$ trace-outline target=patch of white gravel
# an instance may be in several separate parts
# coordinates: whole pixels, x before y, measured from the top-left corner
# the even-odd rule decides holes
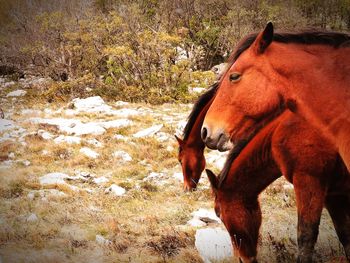
[[[117,119],[117,120],[101,122],[95,123],[98,125],[106,129],[113,128],[117,128],[126,127],[131,125],[134,123],[130,120],[126,119]]]
[[[94,178],[93,181],[94,183],[99,185],[102,184],[109,182],[109,179],[104,176],[100,176],[102,177]]]
[[[106,239],[101,235],[96,235],[95,240],[96,240],[96,244],[97,243],[100,245],[107,245],[111,244],[111,241],[110,241]]]
[[[50,133],[44,130],[41,130],[41,129],[37,131],[37,134],[41,137],[46,140],[50,140],[54,138],[54,137],[55,136]]]
[[[94,139],[89,139],[88,138],[87,143],[96,147],[100,148],[104,145],[102,143],[97,140],[98,139],[92,138]]]

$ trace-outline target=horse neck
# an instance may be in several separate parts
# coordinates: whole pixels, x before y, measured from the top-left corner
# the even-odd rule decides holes
[[[201,130],[204,120],[206,114],[212,102],[212,100],[210,100],[203,108],[197,118],[189,134],[189,135],[185,141],[187,147],[189,147],[193,149],[204,150],[205,146],[205,145],[201,138]]]
[[[245,147],[232,164],[226,179],[222,184],[221,188],[231,197],[229,198],[236,197],[255,198],[270,184],[279,177],[281,176],[278,168],[272,156],[271,147],[271,141],[275,131],[279,124],[289,113],[285,112],[280,116],[263,128]]]
[[[350,93],[348,92],[350,88],[350,47],[344,47],[336,48],[325,45],[314,45],[273,43],[273,51],[269,53],[269,61],[275,71],[278,75],[277,79],[282,80],[283,84],[278,85],[284,89],[280,90],[286,99],[293,99],[297,101],[297,111],[313,124],[321,128],[324,133],[327,137],[336,137],[345,131],[343,130],[345,122],[347,127],[346,134],[350,133],[350,112],[349,107]]]

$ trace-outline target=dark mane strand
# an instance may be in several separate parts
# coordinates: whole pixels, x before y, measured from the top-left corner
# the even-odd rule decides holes
[[[193,126],[196,121],[198,116],[202,110],[207,104],[214,96],[217,88],[219,84],[219,82],[217,82],[212,85],[209,88],[205,93],[203,93],[195,103],[191,112],[188,118],[188,121],[184,129],[183,136],[183,140],[187,140]]]

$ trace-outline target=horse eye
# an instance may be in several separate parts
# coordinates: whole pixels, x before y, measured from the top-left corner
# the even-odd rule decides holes
[[[233,73],[229,76],[229,80],[232,82],[236,82],[240,80],[241,76],[241,74],[236,72],[234,73]]]

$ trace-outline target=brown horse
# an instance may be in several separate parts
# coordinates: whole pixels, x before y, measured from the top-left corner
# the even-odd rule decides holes
[[[298,215],[298,262],[312,262],[312,254],[317,238],[321,213],[324,205],[328,210],[331,216],[340,241],[344,247],[348,260],[350,260],[350,177],[340,158],[332,145],[326,141],[312,128],[303,120],[290,112],[286,111],[259,131],[256,135],[239,153],[232,151],[229,156],[224,168],[219,177],[207,170],[208,176],[215,194],[215,210],[222,220],[230,234],[233,246],[243,262],[256,262],[258,236],[261,223],[261,214],[258,197],[263,190],[275,180],[283,174],[289,182],[293,183],[296,196]]]
[[[196,189],[198,182],[203,171],[205,167],[206,163],[204,155],[205,144],[201,139],[201,130],[202,126],[205,116],[215,94],[218,83],[214,83],[203,95],[202,94],[196,102],[188,118],[188,121],[185,127],[184,132],[184,137],[182,140],[175,135],[179,145],[178,158],[181,165],[184,178],[184,190],[187,191]]]
[[[350,35],[330,32],[274,33],[272,24],[268,23],[264,31],[257,35],[250,36],[240,43],[236,51],[231,57],[231,64],[222,79],[215,98],[206,116],[202,130],[202,137],[208,147],[226,150],[238,143],[249,141],[256,132],[282,112],[286,107],[304,118],[312,125],[319,128],[339,152],[347,167],[350,168]]]

